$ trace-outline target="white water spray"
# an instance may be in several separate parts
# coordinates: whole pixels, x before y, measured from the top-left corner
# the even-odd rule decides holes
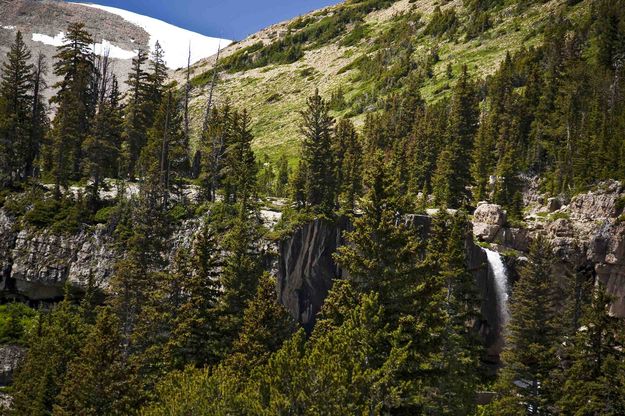
[[[500,254],[492,250],[484,249],[486,253],[491,273],[494,277],[495,286],[498,305],[498,309],[500,320],[500,327],[503,329],[509,321],[510,315],[508,307],[508,279],[506,269]]]

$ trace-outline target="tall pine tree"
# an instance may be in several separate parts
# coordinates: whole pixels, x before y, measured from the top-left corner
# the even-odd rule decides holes
[[[5,186],[10,186],[13,182],[24,179],[30,173],[38,144],[33,142],[32,126],[33,86],[32,72],[34,67],[30,62],[31,54],[24,42],[21,32],[19,30],[2,66],[2,75],[0,83],[0,111],[3,115],[0,126],[0,182]]]

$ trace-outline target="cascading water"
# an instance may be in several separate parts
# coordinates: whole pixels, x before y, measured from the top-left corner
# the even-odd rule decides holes
[[[508,322],[510,317],[508,306],[508,278],[505,266],[503,262],[500,254],[492,250],[484,249],[486,253],[490,269],[494,279],[496,293],[498,305],[498,309],[500,321],[500,331],[504,328]]]

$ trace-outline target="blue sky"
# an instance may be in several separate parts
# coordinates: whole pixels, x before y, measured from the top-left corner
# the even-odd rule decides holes
[[[92,0],[88,2],[120,8],[163,20],[180,27],[210,36],[239,40],[267,26],[331,4],[339,3],[339,0]]]

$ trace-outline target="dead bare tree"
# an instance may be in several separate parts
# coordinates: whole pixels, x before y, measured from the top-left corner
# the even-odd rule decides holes
[[[219,60],[221,51],[221,45],[219,44],[217,53],[216,58],[213,69],[213,74],[209,90],[209,94],[205,113],[202,131],[202,138],[206,134],[210,120],[210,118],[212,107],[213,96],[217,80]]]
[[[191,72],[190,68],[191,64],[191,45],[189,42],[188,58],[186,76],[185,100],[184,103],[184,127],[185,139],[186,143],[189,143],[189,105],[191,85],[190,84],[190,76]]]

